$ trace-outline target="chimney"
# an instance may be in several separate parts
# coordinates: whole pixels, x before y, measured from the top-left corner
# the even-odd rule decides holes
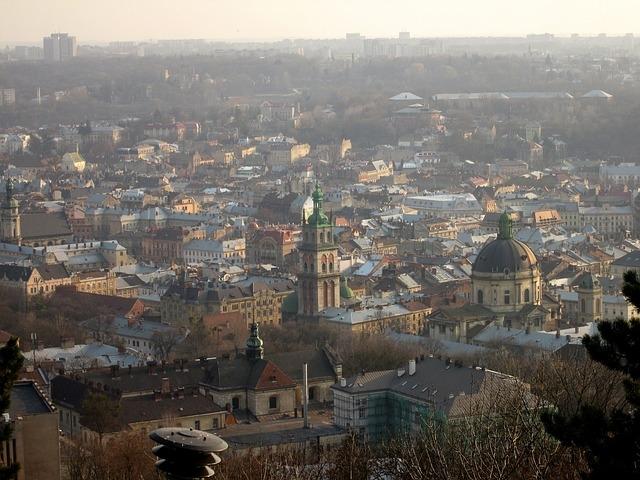
[[[158,390],[155,390],[153,391],[154,395],[154,400],[156,401],[160,401],[162,397],[162,393]]]
[[[341,377],[340,380],[340,386],[342,387],[346,387],[347,384],[346,379],[347,378]]]
[[[416,370],[416,361],[413,359],[408,361],[408,374],[411,376],[415,374]]]
[[[398,368],[397,372],[397,376],[400,377],[401,377],[405,374],[405,370],[401,368]]]
[[[167,377],[163,377],[161,381],[161,392],[163,395],[167,395],[171,393],[170,382],[169,378]]]
[[[560,329],[558,329],[557,328],[556,333],[555,335],[556,339],[560,338],[561,332],[560,334]]]
[[[529,324],[528,323],[525,329],[525,334],[527,334],[527,335],[531,333],[531,329]]]
[[[309,391],[308,386],[308,367],[307,363],[303,363],[303,394],[304,424],[304,428],[307,429],[309,428],[308,409]]]

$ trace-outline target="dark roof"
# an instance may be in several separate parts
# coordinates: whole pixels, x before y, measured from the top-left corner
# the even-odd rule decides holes
[[[204,377],[205,372],[200,362],[189,362],[182,371],[174,365],[168,365],[164,368],[159,365],[152,367],[136,367],[131,369],[131,376],[127,368],[120,368],[115,378],[109,369],[93,370],[84,375],[86,379],[94,384],[109,385],[110,390],[120,390],[123,394],[135,392],[151,392],[162,388],[162,378],[168,378],[171,389],[183,387],[192,387],[198,385]]]
[[[80,292],[71,287],[58,287],[53,296],[53,301],[61,299],[65,299],[73,301],[82,302],[82,304],[91,305],[96,312],[99,310],[108,311],[108,313],[125,316],[141,301],[136,298],[130,298],[108,295],[103,295],[85,292]]]
[[[64,265],[60,264],[47,264],[36,267],[36,269],[41,276],[42,276],[43,280],[49,280],[65,278],[69,277],[69,274]]]
[[[634,251],[629,253],[618,259],[612,262],[612,265],[630,267],[636,267],[640,266],[640,250]]]
[[[508,272],[512,273],[530,270],[536,268],[538,264],[536,256],[533,252],[525,243],[511,238],[507,239],[498,238],[484,246],[478,255],[473,267],[473,272],[484,273],[504,273]]]
[[[214,360],[208,364],[204,381],[202,382],[215,388],[226,389],[236,389],[240,388],[259,389],[263,389],[286,388],[295,386],[295,382],[274,363],[268,360],[260,359],[254,361],[250,360],[245,357],[238,357],[228,360]]]
[[[166,418],[178,418],[188,416],[212,413],[225,411],[224,408],[214,403],[211,399],[196,393],[196,395],[186,395],[182,397],[166,396],[156,400],[154,395],[147,395],[122,398],[120,402],[119,421],[122,428],[132,423],[144,422]]]
[[[0,278],[5,278],[10,281],[16,282],[21,281],[26,281],[30,278],[33,271],[33,267],[29,267],[14,265],[0,264]]]
[[[34,381],[18,381],[14,383],[11,391],[9,413],[12,418],[19,416],[35,415],[53,412],[53,408],[38,389]]]
[[[24,240],[34,240],[42,238],[50,238],[64,236],[72,236],[73,233],[63,212],[40,212],[36,213],[29,213],[21,214],[20,218],[21,228],[21,235]]]
[[[397,370],[393,370],[365,373],[348,378],[346,387],[335,385],[331,388],[355,394],[370,392],[385,391],[417,399],[428,403],[444,414],[451,416],[468,414],[468,403],[478,399],[485,399],[492,403],[497,392],[503,392],[505,386],[518,384],[515,379],[499,373],[477,368],[459,367],[434,358],[427,358],[416,362],[416,372],[410,376],[407,371],[399,377]]]
[[[302,384],[302,365],[307,362],[308,376],[309,381],[323,378],[332,379],[336,379],[336,374],[332,365],[324,351],[312,349],[314,350],[305,350],[294,352],[286,352],[271,354],[268,355],[268,359],[278,366],[287,375],[298,383]]]

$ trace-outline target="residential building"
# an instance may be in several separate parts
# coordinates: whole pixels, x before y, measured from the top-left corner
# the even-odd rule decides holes
[[[388,331],[418,335],[422,334],[425,330],[427,316],[432,312],[431,308],[417,301],[412,301],[401,304],[394,304],[352,309],[326,309],[321,313],[320,322],[325,324],[339,327],[355,333],[378,334],[383,334]]]
[[[32,381],[18,381],[13,384],[10,395],[10,406],[4,420],[0,420],[0,426],[5,421],[10,422],[12,429],[11,439],[0,444],[2,463],[6,465],[17,463],[21,465],[15,480],[59,480],[61,476],[61,466],[58,418],[59,412],[47,398],[36,383]]]
[[[286,258],[294,251],[296,246],[295,239],[296,231],[291,229],[265,228],[255,228],[248,234],[247,245],[247,261],[252,264],[271,264],[281,268],[285,267]]]
[[[398,434],[420,434],[428,421],[453,420],[468,417],[489,406],[490,399],[501,393],[521,391],[527,394],[528,389],[515,378],[479,367],[467,367],[447,361],[422,356],[415,360],[410,360],[408,366],[394,370],[361,373],[348,378],[341,378],[339,383],[332,387],[334,396],[333,411],[335,423],[339,426],[353,431],[366,440],[377,442]]]
[[[206,285],[202,284],[198,285],[177,283],[170,287],[162,297],[160,307],[162,322],[174,325],[185,325],[189,320],[202,318],[205,314],[239,312],[243,315],[246,325],[256,322],[275,325],[280,324],[282,320],[281,306],[284,299],[295,290],[293,284],[290,280],[273,278],[267,283],[261,280],[248,280],[238,284],[217,284],[210,282]]]
[[[182,248],[184,261],[185,264],[194,264],[208,262],[214,260],[222,260],[231,265],[243,265],[245,261],[245,238],[230,240],[214,240],[204,239],[192,240],[184,244]]]
[[[128,349],[135,351],[139,355],[149,358],[155,358],[159,361],[165,360],[163,349],[164,345],[158,345],[157,341],[170,339],[177,344],[186,338],[185,333],[178,328],[158,322],[146,320],[138,317],[132,317],[126,318],[120,314],[106,320],[100,317],[83,322],[82,326],[90,332],[96,340],[123,346]]]
[[[43,41],[44,55],[44,59],[47,61],[63,61],[73,57],[77,56],[77,40],[75,36],[70,36],[66,33],[53,33],[48,37],[44,37]]]
[[[71,284],[71,278],[68,272],[64,266],[59,264],[42,265],[34,267],[5,264],[0,264],[0,287],[9,291],[14,291],[18,299],[24,305],[35,296],[40,295],[48,297],[54,293],[58,287]]]
[[[11,88],[0,88],[0,106],[7,106],[14,105],[16,101],[15,89]]]

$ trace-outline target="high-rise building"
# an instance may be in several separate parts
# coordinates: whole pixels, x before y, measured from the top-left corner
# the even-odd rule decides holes
[[[76,37],[70,36],[66,33],[55,33],[43,38],[44,59],[50,61],[62,61],[77,56],[77,42]]]

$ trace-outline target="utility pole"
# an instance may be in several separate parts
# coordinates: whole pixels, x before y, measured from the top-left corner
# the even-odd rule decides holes
[[[30,335],[30,336],[32,343],[33,363],[34,369],[35,371],[36,365],[36,359],[37,339],[37,333],[33,332]]]
[[[307,363],[303,363],[303,400],[304,428],[306,429],[310,428],[309,424],[308,413],[308,398],[309,394],[308,385],[308,367]]]

